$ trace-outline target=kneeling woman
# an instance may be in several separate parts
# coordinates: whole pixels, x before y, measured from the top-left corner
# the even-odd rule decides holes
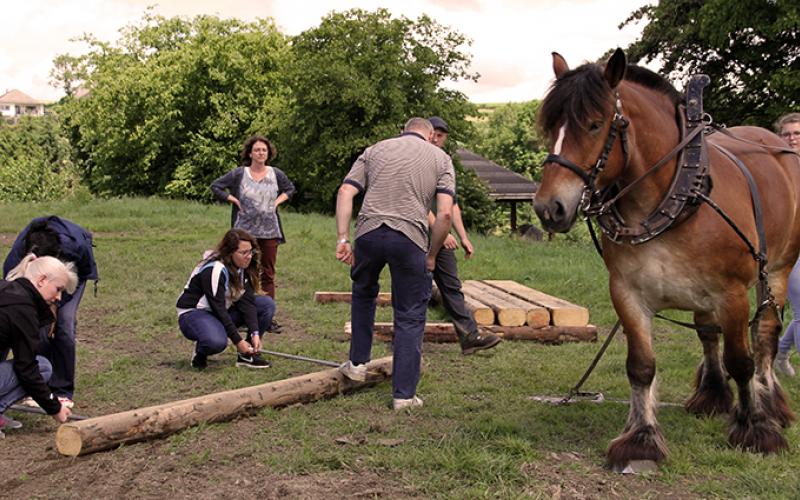
[[[262,346],[261,333],[269,330],[275,310],[275,303],[271,297],[258,295],[260,268],[257,241],[247,232],[240,229],[230,229],[216,248],[195,267],[177,303],[179,328],[185,337],[197,343],[191,362],[193,367],[202,370],[207,366],[207,356],[223,352],[229,338],[238,351],[236,366],[265,369],[271,365],[259,355]],[[237,327],[245,324],[248,332],[245,340],[240,336]]]

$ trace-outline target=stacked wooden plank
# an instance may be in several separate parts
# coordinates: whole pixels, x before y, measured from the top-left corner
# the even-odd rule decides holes
[[[314,295],[314,300],[319,303],[351,303],[351,292],[316,291]],[[387,306],[391,305],[391,293],[386,292],[378,293],[377,302],[377,306]]]
[[[549,325],[541,327],[520,326],[516,327],[505,327],[497,325],[481,327],[492,332],[506,340],[525,340],[556,344],[566,342],[597,341],[597,330],[592,324],[580,327],[560,326]],[[457,342],[457,335],[453,323],[436,323],[432,322],[425,325],[424,334],[424,341],[436,343],[450,343]],[[374,335],[377,339],[385,341],[392,341],[394,334],[393,324],[386,322],[376,322],[374,326]],[[344,328],[345,335],[349,337],[353,334],[351,322],[346,322]]]

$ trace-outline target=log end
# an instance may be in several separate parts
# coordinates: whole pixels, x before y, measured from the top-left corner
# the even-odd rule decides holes
[[[587,326],[589,321],[589,313],[588,309],[580,307],[564,309],[554,309],[552,312],[553,325],[558,326]]]
[[[80,455],[83,446],[81,435],[77,427],[67,423],[59,426],[56,435],[56,444],[58,452],[66,456],[76,457]]]
[[[494,311],[488,308],[483,308],[481,309],[477,309],[473,311],[473,316],[477,324],[482,325],[493,325],[495,322],[495,318]]]
[[[521,309],[504,309],[497,312],[497,322],[502,326],[523,326],[526,322],[526,312]]]

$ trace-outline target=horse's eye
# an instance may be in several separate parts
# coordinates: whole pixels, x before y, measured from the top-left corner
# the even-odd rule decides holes
[[[595,132],[599,131],[602,125],[601,122],[600,122],[594,121],[596,122],[591,122],[589,126],[589,131],[591,132]]]

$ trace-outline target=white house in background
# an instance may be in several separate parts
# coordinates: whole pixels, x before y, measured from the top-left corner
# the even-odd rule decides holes
[[[24,115],[43,116],[45,112],[45,101],[35,99],[18,90],[15,89],[11,90],[7,90],[6,93],[0,96],[0,116],[12,120]]]

